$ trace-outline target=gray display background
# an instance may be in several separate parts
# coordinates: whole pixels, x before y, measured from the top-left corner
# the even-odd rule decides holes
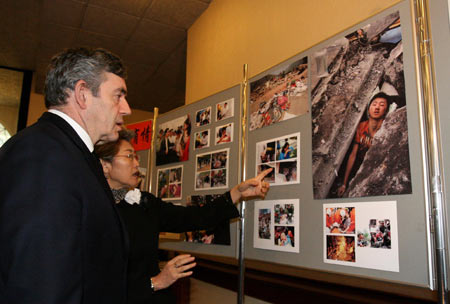
[[[182,197],[182,201],[174,201],[174,203],[185,205],[187,195],[194,195],[219,194],[226,192],[226,189],[194,191],[196,155],[223,149],[229,148],[230,157],[228,167],[228,186],[230,188],[238,183],[240,159],[239,145],[241,117],[240,110],[240,86],[236,86],[192,104],[187,105],[169,112],[163,114],[157,118],[156,132],[158,132],[160,124],[164,123],[188,114],[190,115],[192,126],[190,144],[189,160],[184,162],[179,162],[161,166],[153,167],[152,172],[152,188],[154,195],[156,192],[157,171],[162,168],[183,165]],[[196,253],[230,257],[235,257],[237,248],[236,240],[237,228],[237,220],[232,220],[230,224],[230,234],[231,242],[230,246],[222,245],[191,243],[160,238],[160,248],[170,250],[186,251]],[[215,128],[231,122],[234,122],[233,138],[233,142],[217,145],[215,145]],[[216,104],[224,101],[234,97],[234,117],[216,122]],[[210,147],[194,151],[195,133],[206,129],[210,129]],[[208,107],[211,106],[211,123],[205,126],[195,127],[195,115],[198,110]]]
[[[291,253],[253,248],[253,241],[254,207],[252,203],[248,203],[248,211],[246,215],[246,258],[271,262],[299,267],[378,279],[383,280],[422,286],[428,286],[428,266],[427,237],[423,181],[422,160],[420,141],[418,105],[412,35],[411,14],[408,0],[397,5],[365,21],[282,63],[287,65],[305,56],[309,56],[338,39],[354,31],[371,22],[398,10],[402,27],[404,71],[405,76],[410,160],[413,193],[409,195],[381,196],[371,197],[313,200],[312,171],[312,156],[311,113],[256,130],[249,133],[248,149],[247,178],[253,177],[255,170],[255,151],[257,142],[290,134],[296,132],[301,132],[300,151],[300,185],[274,186],[265,199],[270,200],[300,198],[300,253]],[[397,200],[399,260],[399,272],[392,272],[323,263],[324,254],[323,241],[324,234],[323,219],[323,203],[342,203],[388,201]],[[277,70],[277,66],[249,80],[250,83],[273,71]]]
[[[247,144],[247,178],[254,177],[255,167],[256,143],[294,133],[300,131],[300,184],[272,187],[266,199],[270,200],[300,198],[300,253],[291,253],[253,248],[253,228],[254,210],[252,202],[247,202],[245,258],[302,268],[395,282],[424,287],[429,287],[428,276],[429,263],[428,261],[426,209],[424,194],[423,159],[420,142],[419,111],[414,50],[410,1],[404,1],[347,30],[280,64],[287,65],[312,54],[338,39],[375,20],[398,10],[401,17],[404,70],[406,93],[410,161],[413,193],[409,195],[381,196],[373,197],[313,200],[311,141],[311,113],[250,132]],[[399,261],[399,272],[382,271],[364,268],[323,263],[324,248],[323,204],[328,203],[375,202],[391,200],[397,201]],[[160,116],[157,125],[189,113],[193,121],[196,111],[211,104],[212,110],[212,124],[208,126],[194,127],[194,121],[191,136],[190,159],[186,162],[157,167],[152,170],[153,178],[153,189],[156,189],[156,169],[180,164],[184,165],[183,188],[183,205],[187,195],[221,193],[221,190],[209,191],[194,191],[195,157],[197,151],[193,151],[194,133],[207,128],[211,129],[211,148],[202,149],[199,153],[230,147],[229,186],[238,183],[240,157],[238,141],[240,124],[239,109],[239,87],[235,87]],[[215,123],[215,105],[231,97],[235,97],[234,140],[232,144],[215,147],[213,141],[215,127],[223,123]],[[236,257],[237,241],[237,225],[235,221],[231,226],[231,246],[197,244],[162,240],[160,248],[221,256]],[[448,80],[449,68],[448,53],[449,39],[445,36],[444,43],[435,53],[441,57],[437,61],[444,61],[444,68],[437,68],[439,78]],[[443,0],[438,0],[431,9],[438,12],[442,27],[442,19],[448,21],[448,4]],[[448,96],[450,96],[448,84],[442,82],[437,84],[441,95],[447,96],[446,103],[440,101],[441,113],[449,113]],[[450,150],[445,131],[443,133],[444,159]],[[249,83],[276,70],[280,66],[276,66],[250,80]],[[442,130],[448,130],[450,126],[448,121],[441,117]],[[448,160],[444,168],[449,171]],[[443,33],[448,34],[447,28]]]

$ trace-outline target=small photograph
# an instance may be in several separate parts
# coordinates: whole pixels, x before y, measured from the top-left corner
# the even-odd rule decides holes
[[[277,150],[276,155],[276,159],[279,160],[295,159],[297,156],[297,137],[289,137],[291,138],[286,138],[282,140],[278,140],[276,146]]]
[[[197,155],[196,176],[195,190],[202,190],[214,188],[215,189],[223,189],[228,187],[228,159],[229,149],[214,151],[209,153],[199,154]]]
[[[297,167],[297,161],[287,161],[285,162],[280,162],[276,163],[275,178],[275,182],[276,184],[280,184],[293,183],[298,182]]]
[[[326,237],[327,255],[327,259],[348,262],[356,262],[355,251],[355,236],[327,235]]]
[[[176,119],[160,124],[158,128],[158,132],[155,149],[156,151],[156,165],[158,166],[178,162],[187,161],[189,158],[189,149],[191,129],[191,123],[189,115],[185,115]]]
[[[380,220],[376,219],[371,219],[369,224],[370,236],[370,248],[376,248],[391,249],[391,240],[390,219],[384,219]]]
[[[275,156],[276,152],[275,147],[275,142],[263,142],[257,144],[257,156],[260,156],[257,158],[258,162],[256,163],[261,163],[274,162],[275,160]]]
[[[212,155],[212,169],[216,169],[225,168],[227,164],[227,161],[228,151],[220,151],[222,152],[214,153]]]
[[[371,239],[371,236],[369,232],[367,231],[358,231],[357,234],[357,246],[360,247],[368,247],[370,243]]]
[[[326,208],[326,233],[351,234],[355,234],[355,207],[342,207],[340,208]]]
[[[216,121],[224,120],[230,118],[234,116],[234,97],[230,99],[225,101],[217,104],[216,107]]]
[[[230,245],[230,230],[229,219],[219,223],[214,227],[207,230],[199,230],[187,232],[185,234],[187,242],[196,243],[209,244]],[[201,208],[209,204],[214,204],[216,199],[222,195],[194,195],[192,196],[188,196],[186,206],[197,206]]]
[[[259,209],[259,213],[258,220],[259,226],[258,232],[259,238],[264,239],[269,239],[270,241],[271,235],[270,229],[271,225],[271,209],[263,208],[265,209]]]
[[[294,227],[292,226],[275,226],[275,233],[274,241],[276,246],[282,246],[295,247],[294,238]]]
[[[226,187],[227,183],[227,170],[225,169],[221,169],[217,170],[212,170],[211,173],[211,186],[214,188],[221,188]]]
[[[177,183],[181,182],[182,168],[183,167],[176,167],[178,168],[171,169],[169,173],[169,182],[172,183]]]
[[[262,164],[257,166],[257,175],[263,171],[267,169],[272,168],[272,171],[267,174],[264,179],[264,181],[265,181],[272,184],[275,183],[275,174],[276,170],[275,167],[275,163],[270,163],[266,164]]]
[[[210,133],[209,129],[206,130],[198,132],[195,132],[195,136],[194,134],[195,140],[194,149],[196,150],[206,148],[210,146]]]
[[[164,169],[162,170],[158,170],[158,189],[157,191],[158,197],[164,199],[164,198],[168,198],[168,194],[169,176],[169,171],[168,169]]]
[[[169,198],[172,199],[181,199],[181,184],[170,184],[169,187]]]
[[[250,83],[250,93],[249,110],[250,114],[249,121],[249,131],[264,127],[302,115],[309,111],[308,98],[308,67],[307,56],[295,62],[279,67],[277,70],[258,79]]]
[[[203,126],[211,123],[211,106],[208,107],[203,109],[202,109],[196,112],[196,126]]]
[[[157,196],[163,200],[182,200],[182,182],[183,166],[178,166],[176,167],[167,168],[163,169],[159,169],[157,175],[158,179],[157,186]]]
[[[273,170],[269,175],[265,177],[265,181],[270,183],[273,186],[299,183],[300,181],[299,171],[300,167],[300,133],[295,133],[293,134],[256,143],[256,174],[258,174],[264,169],[271,167]]]
[[[195,185],[196,190],[209,189],[211,188],[211,184],[210,171],[205,171],[207,172],[201,172],[196,175],[196,187]]]
[[[275,224],[288,225],[289,225],[293,224],[294,210],[294,204],[276,204],[274,207],[274,211]]]
[[[233,123],[228,123],[228,124],[217,127],[216,126],[215,137],[215,143],[216,145],[220,144],[229,143],[233,141]]]
[[[197,172],[207,171],[211,170],[211,154],[206,154],[198,156],[197,157]]]

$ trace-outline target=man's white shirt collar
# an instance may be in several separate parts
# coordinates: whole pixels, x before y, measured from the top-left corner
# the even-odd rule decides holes
[[[59,116],[60,117],[66,121],[75,131],[85,144],[91,153],[94,149],[94,146],[90,137],[86,131],[74,120],[66,114],[58,110],[54,109],[49,109],[48,112],[52,113]]]

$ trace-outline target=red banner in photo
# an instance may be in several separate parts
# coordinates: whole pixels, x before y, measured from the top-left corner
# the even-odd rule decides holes
[[[152,131],[152,120],[147,120],[149,121],[145,121],[137,123],[126,125],[126,128],[135,132],[135,136],[132,140],[131,142],[135,151],[146,150],[150,149],[151,145]]]

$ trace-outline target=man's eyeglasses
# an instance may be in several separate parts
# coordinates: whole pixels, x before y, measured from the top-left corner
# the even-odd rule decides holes
[[[133,161],[135,158],[138,162],[139,160],[139,156],[135,153],[128,153],[130,154],[122,155],[117,155],[113,157],[125,157]]]

